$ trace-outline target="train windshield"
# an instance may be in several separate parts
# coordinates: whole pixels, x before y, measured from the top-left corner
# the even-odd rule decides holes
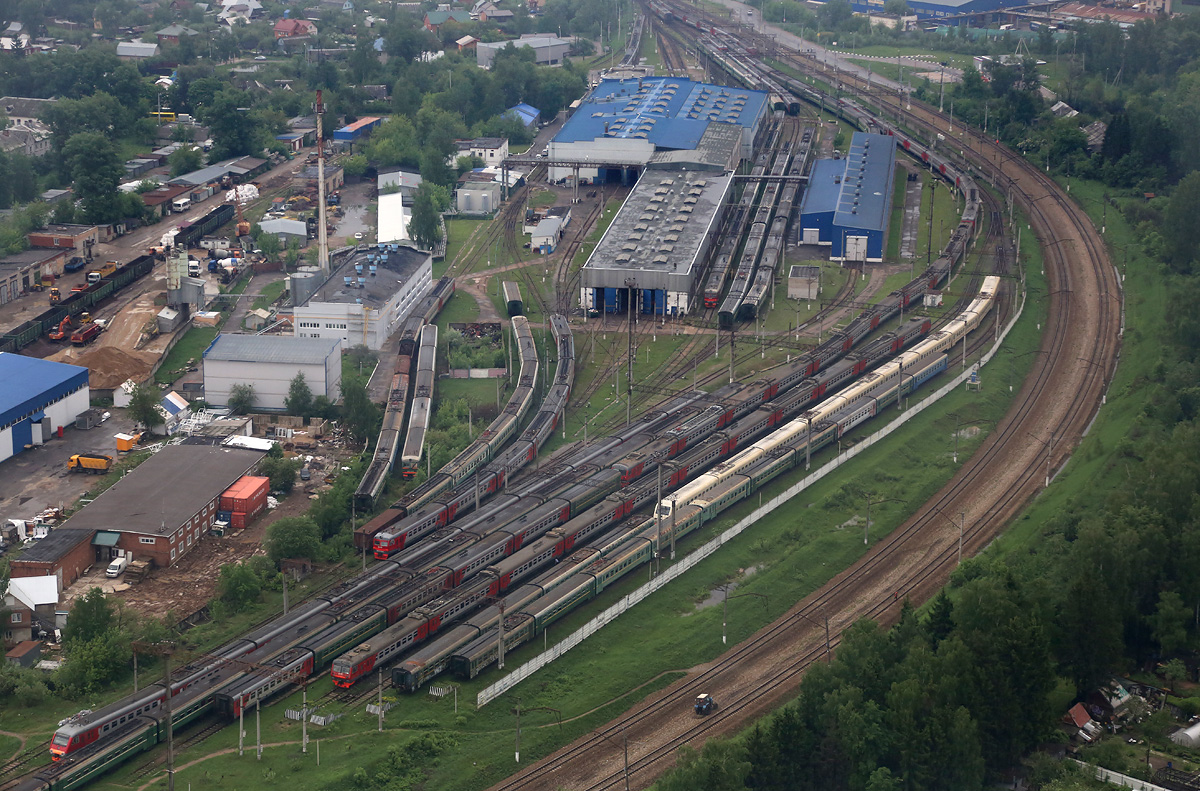
[[[59,732],[54,734],[53,745],[62,747],[68,745],[70,741],[70,735]]]

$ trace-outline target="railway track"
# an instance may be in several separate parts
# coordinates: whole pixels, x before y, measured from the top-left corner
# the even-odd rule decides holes
[[[596,789],[644,787],[671,765],[676,749],[685,742],[697,747],[707,738],[729,734],[767,713],[794,695],[804,670],[826,654],[825,625],[829,627],[829,648],[837,647],[842,629],[863,616],[888,624],[897,616],[902,598],[925,600],[941,587],[957,562],[959,531],[947,514],[968,514],[962,533],[963,551],[970,554],[986,547],[1044,486],[1050,472],[1061,467],[1093,418],[1117,358],[1120,326],[1120,288],[1101,241],[1086,215],[1036,168],[1021,160],[999,158],[1004,150],[973,132],[966,138],[976,166],[1023,206],[1040,238],[1072,241],[1043,245],[1051,305],[1039,357],[1007,416],[941,491],[851,567],[748,640],[589,735],[493,788],[498,789]],[[901,115],[910,126],[934,134],[949,125],[933,111],[914,102],[909,112],[885,92],[867,96],[886,113]],[[686,703],[700,689],[721,689],[723,707],[707,718],[697,720]],[[851,92],[860,88],[857,80],[843,75],[844,84]],[[628,744],[628,777],[623,768],[621,744]]]

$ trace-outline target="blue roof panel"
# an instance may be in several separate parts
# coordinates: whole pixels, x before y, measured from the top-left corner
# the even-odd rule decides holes
[[[845,175],[842,180],[834,222],[838,226],[882,231],[887,229],[895,163],[895,138],[889,135],[857,132],[853,135],[849,151],[845,160]]]
[[[11,353],[0,352],[0,428],[39,411],[70,393],[88,384],[88,368]]]
[[[840,179],[845,171],[845,160],[820,159],[814,162],[801,205],[801,215],[832,212],[836,210],[840,193]]]
[[[651,77],[638,80],[603,80],[554,138],[555,142],[567,143],[589,141],[604,137],[646,139],[657,147],[676,149],[694,149],[708,124],[713,122],[735,124],[747,128],[753,127],[761,116],[767,101],[766,92],[700,83],[673,77]]]

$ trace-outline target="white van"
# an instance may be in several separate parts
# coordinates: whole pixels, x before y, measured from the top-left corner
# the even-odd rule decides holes
[[[127,558],[123,557],[119,557],[112,560],[106,571],[107,578],[114,578],[120,576],[127,567],[129,562]]]
[[[173,211],[177,213],[187,210],[191,204],[190,198],[184,197],[180,197],[173,200],[172,207]]]

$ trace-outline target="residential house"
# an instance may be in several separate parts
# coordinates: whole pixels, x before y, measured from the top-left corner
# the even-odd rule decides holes
[[[340,10],[346,12],[353,12],[355,7],[353,1],[354,0],[321,0],[321,8]]]
[[[51,133],[49,128],[40,118],[41,114],[56,102],[56,99],[44,99],[0,96],[0,108],[10,122],[0,135],[0,149],[7,153],[18,153],[33,157],[40,157],[49,152]]]
[[[179,24],[173,24],[155,33],[158,40],[159,44],[168,44],[178,45],[181,39],[200,35],[198,31]]]
[[[276,39],[288,38],[304,36],[316,36],[318,31],[316,25],[311,21],[304,19],[281,19],[275,23],[273,30]]]
[[[472,19],[479,20],[484,13],[497,10],[497,5],[489,0],[476,0],[469,13]]]
[[[428,11],[424,18],[424,27],[437,35],[440,31],[441,26],[449,22],[463,24],[470,23],[471,19],[470,13],[464,10],[454,9]]]
[[[486,22],[503,23],[512,21],[515,17],[514,11],[505,9],[494,9],[480,14],[479,21]]]
[[[372,99],[378,101],[386,101],[388,98],[388,86],[385,84],[375,84],[371,85],[363,85],[359,87]]]
[[[456,40],[455,43],[460,51],[474,50],[480,39],[470,35],[466,35]]]

